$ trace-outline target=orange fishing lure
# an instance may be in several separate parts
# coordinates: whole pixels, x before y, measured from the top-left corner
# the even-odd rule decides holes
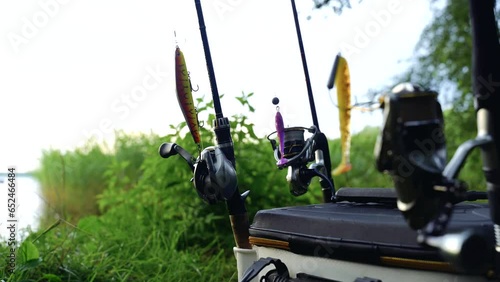
[[[201,142],[199,122],[198,120],[197,113],[193,100],[192,93],[192,88],[186,64],[183,53],[178,46],[176,46],[175,55],[175,63],[176,83],[177,97],[181,110],[183,114],[188,127],[195,143],[199,146]]]

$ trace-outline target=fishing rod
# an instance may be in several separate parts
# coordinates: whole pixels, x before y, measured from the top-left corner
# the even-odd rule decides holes
[[[185,160],[194,174],[192,181],[200,198],[209,204],[215,204],[225,200],[229,214],[236,246],[241,249],[252,249],[249,239],[249,223],[248,214],[244,202],[249,190],[240,195],[238,189],[237,176],[235,166],[234,146],[231,136],[229,119],[223,116],[209,44],[200,0],[195,0],[195,4],[207,67],[216,117],[214,121],[214,130],[217,146],[209,146],[201,151],[201,140],[199,134],[199,124],[191,93],[192,88],[183,54],[177,45],[176,50],[176,66],[177,98],[194,141],[198,146],[200,153],[196,159],[187,151],[175,143],[164,143],[160,146],[159,153],[164,159],[178,154]]]
[[[316,111],[303,43],[295,1],[291,0],[291,4],[304,73],[313,124],[311,128],[297,127],[284,128],[283,119],[278,106],[279,100],[276,96],[273,100],[273,104],[277,106],[277,110],[275,121],[276,131],[268,135],[268,140],[270,141],[273,148],[279,169],[288,168],[288,173],[286,177],[290,187],[290,192],[295,196],[299,196],[307,192],[311,179],[316,176],[320,178],[324,202],[331,202],[334,200],[335,190],[334,183],[331,174],[331,162],[328,141],[325,135],[320,131]],[[304,141],[304,132],[308,132],[313,135]],[[276,133],[279,140],[279,146],[271,136]],[[310,161],[315,161],[308,167],[307,165]]]

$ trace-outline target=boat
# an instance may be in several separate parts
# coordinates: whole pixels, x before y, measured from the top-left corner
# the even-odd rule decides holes
[[[492,77],[492,81],[500,80],[500,47],[493,0],[476,1],[469,0],[473,48],[473,81],[478,131],[476,139],[467,140],[457,149],[450,161],[446,162],[446,144],[443,130],[444,122],[436,91],[411,83],[399,84],[383,95],[379,105],[384,114],[384,121],[374,149],[377,170],[391,174],[395,188],[359,187],[344,187],[336,189],[331,173],[328,143],[324,134],[319,130],[312,93],[308,86],[313,125],[308,128],[296,127],[284,128],[277,113],[276,123],[278,140],[268,137],[273,147],[278,169],[286,169],[290,192],[297,196],[307,192],[311,178],[320,177],[324,202],[312,205],[277,208],[259,211],[254,217],[253,222],[249,222],[245,202],[248,192],[240,194],[237,187],[234,151],[228,118],[223,116],[220,104],[200,0],[195,0],[210,80],[216,117],[214,127],[217,145],[204,148],[196,159],[176,143],[163,143],[158,151],[165,159],[178,154],[188,163],[193,173],[193,182],[199,196],[209,204],[226,203],[236,244],[233,250],[236,258],[239,281],[335,281],[376,282],[407,281],[483,281],[500,280],[500,180],[498,166],[500,158],[500,142],[496,142],[500,135],[500,86],[491,84],[488,90],[481,87],[480,78]],[[470,152],[476,148],[481,149],[483,160],[481,167],[487,182],[487,193],[467,191],[467,185],[458,179],[460,170]],[[292,2],[299,44],[303,49],[294,1]],[[304,53],[301,53],[307,82],[308,76]],[[304,133],[309,133],[310,137],[305,140]]]

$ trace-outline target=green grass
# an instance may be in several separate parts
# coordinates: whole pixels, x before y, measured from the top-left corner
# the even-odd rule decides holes
[[[82,148],[67,152],[62,152],[58,150],[51,150],[43,151],[40,168],[33,174],[41,184],[42,193],[47,205],[46,217],[53,218],[54,216],[63,218],[75,224],[83,216],[100,214],[96,197],[106,189],[110,178],[118,179],[123,184],[122,189],[130,189],[136,184],[142,173],[140,168],[148,148],[157,146],[156,141],[159,137],[152,135],[127,136],[122,132],[116,132],[114,146],[110,149],[107,144],[98,144],[91,140]]]
[[[34,263],[28,264],[17,259],[18,269],[6,281],[228,281],[235,277],[234,259],[230,258],[221,250],[217,251],[213,245],[195,248],[179,249],[179,244],[185,231],[183,226],[171,225],[166,233],[163,225],[146,230],[140,221],[132,221],[124,218],[120,223],[114,220],[110,222],[107,218],[91,216],[81,219],[77,227],[63,222],[54,229],[40,236],[39,232],[33,232],[25,241],[33,242],[41,258]],[[0,271],[0,277],[6,277],[6,268],[2,267]],[[4,245],[0,245],[2,252],[7,249]]]

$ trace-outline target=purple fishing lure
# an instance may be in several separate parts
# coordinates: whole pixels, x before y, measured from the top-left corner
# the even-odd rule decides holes
[[[279,141],[280,158],[277,163],[278,166],[285,165],[288,161],[284,156],[284,124],[282,116],[279,111],[278,107],[277,112],[275,118],[275,125]]]

